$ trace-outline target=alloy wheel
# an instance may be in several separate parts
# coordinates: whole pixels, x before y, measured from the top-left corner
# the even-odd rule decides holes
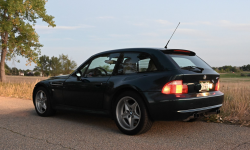
[[[116,107],[116,117],[120,126],[124,129],[127,130],[131,130],[135,129],[138,125],[140,121],[141,117],[141,111],[139,106],[136,100],[131,97],[127,96],[121,98],[118,103]]]
[[[46,95],[44,91],[41,90],[37,92],[35,100],[36,107],[38,112],[42,114],[45,113],[45,112],[47,108],[47,107],[46,103],[47,99]]]

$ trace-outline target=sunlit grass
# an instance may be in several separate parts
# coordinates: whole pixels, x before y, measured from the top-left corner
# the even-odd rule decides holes
[[[16,98],[27,99],[32,100],[32,94],[34,87],[39,80],[34,81],[36,82],[8,82],[4,83],[0,82],[0,96],[7,97],[12,97]]]
[[[220,91],[224,93],[224,101],[223,105],[220,110],[222,112],[218,115],[214,115],[209,117],[208,120],[210,121],[219,122],[223,122],[235,124],[239,124],[243,125],[250,126],[250,82],[246,81],[230,82],[226,81],[228,82],[221,82]]]
[[[250,82],[242,82],[234,83],[226,82],[228,83],[223,83],[222,82],[220,91],[221,91],[225,94],[223,106],[221,109],[222,112],[221,115],[224,119],[226,121],[236,122],[239,121],[239,122],[250,121]]]

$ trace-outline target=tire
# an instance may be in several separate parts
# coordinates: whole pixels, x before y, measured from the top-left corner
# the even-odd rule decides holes
[[[38,115],[44,117],[50,116],[54,115],[56,111],[52,108],[51,101],[51,99],[48,92],[45,88],[41,87],[38,87],[36,90],[35,94],[34,95],[33,100],[35,107],[35,109]]]
[[[141,134],[147,132],[151,127],[153,123],[149,117],[148,114],[147,110],[143,101],[141,97],[136,93],[132,91],[126,91],[118,96],[116,99],[115,104],[113,108],[113,113],[115,120],[116,124],[120,131],[124,133],[124,134],[131,135]]]

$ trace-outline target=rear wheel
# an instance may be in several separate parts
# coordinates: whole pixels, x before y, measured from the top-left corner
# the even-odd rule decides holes
[[[51,100],[48,93],[46,89],[42,87],[40,87],[36,90],[35,95],[33,101],[34,101],[35,109],[36,111],[39,116],[44,116],[42,117],[50,116],[55,114],[55,110],[52,108],[51,104]]]
[[[131,91],[127,91],[119,95],[116,100],[113,112],[115,116],[115,120],[116,124],[121,131],[126,134],[131,135],[139,134],[143,133],[147,131],[151,128],[152,124],[152,122],[148,116],[148,114],[145,106],[140,96],[136,93]]]

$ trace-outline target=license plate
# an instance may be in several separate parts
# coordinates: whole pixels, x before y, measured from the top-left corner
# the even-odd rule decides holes
[[[201,90],[199,91],[209,91],[210,85],[209,81],[200,81],[201,86]]]

